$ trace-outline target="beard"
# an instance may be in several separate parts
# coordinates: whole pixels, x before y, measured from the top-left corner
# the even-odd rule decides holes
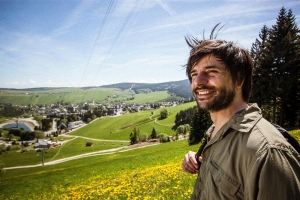
[[[212,99],[205,102],[203,100],[199,99],[197,99],[195,94],[194,94],[198,107],[204,110],[206,110],[210,112],[214,112],[222,110],[228,108],[231,104],[236,94],[235,90],[231,87],[230,89],[226,89],[225,85],[219,88],[204,86],[203,89],[212,89],[216,91],[217,93],[217,95]]]

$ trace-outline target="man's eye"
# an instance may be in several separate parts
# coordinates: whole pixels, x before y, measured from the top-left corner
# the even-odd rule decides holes
[[[210,69],[212,70],[207,70],[207,73],[218,73],[218,71],[216,70]]]
[[[196,73],[192,73],[191,76],[192,77],[196,76],[197,74]]]

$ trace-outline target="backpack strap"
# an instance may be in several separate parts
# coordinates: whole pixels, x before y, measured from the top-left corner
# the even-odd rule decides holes
[[[205,146],[206,146],[208,140],[207,137],[204,137],[204,139],[198,151],[195,155],[195,159],[196,159],[198,165],[198,169],[200,169],[201,163],[199,160],[199,158],[201,155],[203,151]]]
[[[292,146],[293,146],[296,151],[300,154],[300,146],[298,142],[295,137],[288,132],[288,131],[276,124],[272,123],[271,123],[283,136],[291,145]]]
[[[289,133],[288,131],[276,124],[272,123],[271,123],[283,136],[291,145],[292,146],[293,146],[296,151],[300,154],[300,147],[299,143],[294,136]],[[204,137],[204,139],[198,151],[195,155],[196,160],[198,164],[198,169],[200,168],[201,164],[200,160],[199,162],[199,157],[200,157],[206,145],[208,140],[207,137]]]

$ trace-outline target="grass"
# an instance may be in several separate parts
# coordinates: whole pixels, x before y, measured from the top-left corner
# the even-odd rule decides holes
[[[168,119],[160,120],[153,118],[153,120],[149,120],[152,114],[150,113],[154,112],[154,116],[159,116],[160,112],[160,109],[153,110],[133,113],[129,113],[122,116],[116,117],[108,117],[102,118],[92,122],[93,126],[86,126],[73,132],[69,135],[76,135],[100,139],[113,140],[129,140],[129,136],[134,127],[140,129],[140,133],[146,133],[149,135],[151,134],[152,128],[155,128],[158,134],[161,133],[165,133],[169,135],[173,135],[175,133],[171,129],[174,124],[176,114],[180,111],[194,106],[196,104],[193,102],[189,103],[183,104],[177,106],[171,107],[167,107],[169,114]]]
[[[196,150],[198,145],[192,146],[188,146],[187,141],[178,141],[176,142],[166,143],[145,148],[103,156],[84,158],[50,166],[22,169],[6,170],[2,177],[2,181],[0,189],[0,199],[22,199],[23,196],[27,199],[108,199],[128,199],[141,196],[151,199],[163,199],[161,191],[165,191],[164,196],[167,195],[178,199],[178,194],[184,195],[186,199],[190,195],[195,176],[185,174],[180,168],[182,157],[188,150]]]
[[[150,135],[153,127],[158,133],[165,133],[171,135],[175,134],[171,129],[175,119],[176,113],[182,110],[193,106],[195,103],[187,103],[172,107],[167,108],[170,113],[168,118],[163,120],[157,120],[157,124],[153,118],[153,120],[136,126],[137,123],[149,119],[153,111],[154,115],[159,115],[159,109],[152,111],[147,111],[126,114],[118,117],[107,117],[99,119],[86,126],[85,126],[68,134],[73,137],[77,136],[107,140],[127,140],[128,142],[103,142],[94,140],[78,138],[68,142],[59,147],[49,149],[45,155],[45,162],[85,153],[126,146],[129,142],[129,136],[134,126],[141,131],[139,133],[146,133]],[[1,157],[6,167],[30,165],[31,164],[41,164],[41,153],[36,153],[32,146],[27,148],[28,152],[21,154],[20,151],[10,151],[2,154]],[[70,140],[70,137],[60,137],[54,139],[59,141],[64,140],[62,141]],[[94,145],[91,147],[85,147],[86,141],[91,141]],[[132,124],[133,125],[121,130],[121,127]]]
[[[290,130],[288,130],[299,142],[300,140],[300,127],[295,127]]]
[[[80,88],[62,88],[42,90],[0,90],[0,103],[9,103],[15,105],[25,105],[48,104],[60,102],[75,103],[92,102],[92,100],[99,103],[106,103],[122,101],[131,102],[137,102],[141,103],[162,101],[170,96],[166,91],[162,91],[145,94],[146,93],[136,94],[130,90],[122,90],[115,88],[103,88],[97,87],[95,88],[88,88],[84,89]],[[132,100],[126,100],[133,97],[135,98]],[[112,96],[117,95],[114,97]]]
[[[88,153],[115,148],[128,146],[130,142],[124,143],[117,142],[99,141],[89,140],[80,138],[76,138],[60,146],[54,148],[52,147],[46,150],[44,156],[45,162],[51,161],[78,155]],[[42,158],[42,152],[37,152],[33,149],[33,145],[27,148],[28,151],[25,153],[20,153],[20,151],[9,151],[2,153],[1,158],[4,164],[4,167],[22,166],[29,165],[37,164],[41,164]],[[91,147],[86,147],[85,145],[87,141],[94,143]]]
[[[196,179],[196,175],[191,175],[183,172],[181,168],[181,162],[184,155],[189,151],[197,151],[200,145],[195,145],[189,146],[186,140],[182,140],[174,142],[166,143],[153,146],[124,151],[125,149],[115,151],[113,154],[100,154],[96,156],[87,157],[47,166],[6,170],[0,175],[0,199],[83,199],[186,199],[190,199],[194,183]],[[70,133],[68,137],[61,137],[57,138],[58,141],[70,140],[62,146],[47,150],[45,157],[46,162],[86,153],[88,153],[120,147],[128,146],[129,143],[113,141],[99,141],[100,139],[123,140],[128,140],[130,133],[135,126],[143,133],[150,134],[153,127],[160,133],[173,134],[172,128],[177,112],[186,109],[195,105],[194,103],[189,103],[167,108],[169,114],[168,118],[161,120],[156,119],[148,120],[153,112],[155,117],[159,115],[160,110],[145,111],[137,113],[132,113],[117,117],[108,117],[99,119],[86,126],[74,131]],[[37,154],[30,146],[27,153],[23,154],[16,151],[10,151],[6,154],[0,155],[1,161],[6,165],[4,167],[37,164],[41,164],[41,153]],[[288,130],[300,141],[300,132],[299,128]],[[85,147],[87,141],[94,143],[91,147]]]

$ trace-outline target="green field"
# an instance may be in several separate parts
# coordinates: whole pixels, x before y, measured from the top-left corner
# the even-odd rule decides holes
[[[180,168],[182,158],[187,151],[197,149],[198,145],[192,146],[188,146],[187,141],[177,141],[139,149],[107,155],[84,158],[54,165],[42,167],[6,170],[1,177],[0,198],[3,199],[134,199],[134,197],[141,199],[145,197],[149,199],[189,199],[196,176],[185,174]]]
[[[71,132],[65,136],[60,136],[57,140],[65,143],[58,147],[48,149],[44,155],[46,166],[41,166],[43,153],[34,151],[32,146],[27,148],[27,153],[21,153],[17,151],[9,151],[0,155],[1,163],[6,167],[33,165],[39,165],[31,168],[7,169],[0,174],[0,199],[98,199],[189,199],[192,192],[193,185],[196,179],[196,175],[191,175],[183,172],[181,168],[181,162],[184,155],[189,151],[196,151],[201,144],[189,146],[187,141],[183,140],[153,145],[142,148],[129,148],[129,135],[135,126],[142,133],[151,134],[152,127],[156,129],[158,133],[165,133],[172,136],[175,132],[171,129],[174,124],[175,117],[178,112],[194,106],[194,102],[171,107],[167,107],[169,117],[163,120],[158,119],[160,109],[126,114],[122,116],[100,118],[81,128]],[[71,160],[52,165],[47,165],[48,162],[56,161],[60,159],[71,158],[75,156],[93,154],[87,157]],[[300,136],[299,128],[289,130],[300,141]],[[85,147],[86,142],[93,142],[92,147]]]
[[[9,167],[31,165],[39,165],[36,167],[30,168],[10,169],[4,170],[0,177],[1,181],[0,186],[0,199],[133,199],[134,196],[141,200],[141,195],[150,199],[178,198],[178,194],[183,199],[189,199],[192,189],[193,181],[195,180],[195,176],[185,174],[180,168],[182,158],[187,151],[192,150],[196,151],[199,145],[189,146],[186,140],[160,144],[143,148],[139,148],[133,149],[129,148],[129,136],[134,127],[138,128],[140,132],[150,134],[154,127],[158,133],[165,133],[172,136],[175,132],[171,129],[174,124],[175,117],[177,112],[194,106],[196,103],[188,103],[172,107],[168,107],[169,117],[163,120],[157,120],[161,109],[127,114],[117,117],[107,117],[96,120],[89,124],[79,129],[72,132],[68,136],[58,138],[59,141],[63,141],[66,143],[58,147],[49,149],[44,153],[45,163],[78,155],[99,152],[98,156],[93,156],[72,160],[58,164],[41,166],[42,160],[42,153],[34,151],[32,146],[27,148],[27,153],[20,153],[20,151],[10,151],[1,155],[0,158],[5,167]],[[85,147],[87,141],[94,143],[91,147]],[[103,153],[104,149],[114,151],[111,153]],[[114,141],[101,141],[101,139],[108,140]],[[161,190],[165,191],[162,197]],[[115,188],[119,188],[118,193]],[[118,140],[126,140],[126,142]]]
[[[122,116],[116,117],[104,117],[92,122],[93,126],[86,126],[71,133],[71,135],[76,135],[94,138],[100,139],[113,140],[129,140],[129,136],[134,127],[140,130],[140,133],[146,133],[150,135],[153,127],[158,133],[165,133],[171,136],[176,132],[170,130],[174,124],[176,114],[182,110],[186,109],[195,105],[195,101],[190,103],[188,103],[166,108],[168,110],[169,116],[168,118],[161,120],[157,119],[160,114],[160,109],[146,111],[133,113],[129,113]],[[151,114],[153,111],[153,115],[151,119]]]
[[[144,93],[140,94],[136,94],[131,90],[122,90],[114,88],[104,88],[96,87],[94,88],[61,88],[55,89],[33,90],[0,90],[0,103],[12,104],[17,105],[23,105],[50,104],[59,102],[62,103],[79,103],[90,102],[94,101],[100,103],[106,103],[122,101],[143,103],[150,102],[162,101],[170,95],[165,91],[153,92],[146,94]],[[132,100],[126,100],[133,97],[135,98]]]

